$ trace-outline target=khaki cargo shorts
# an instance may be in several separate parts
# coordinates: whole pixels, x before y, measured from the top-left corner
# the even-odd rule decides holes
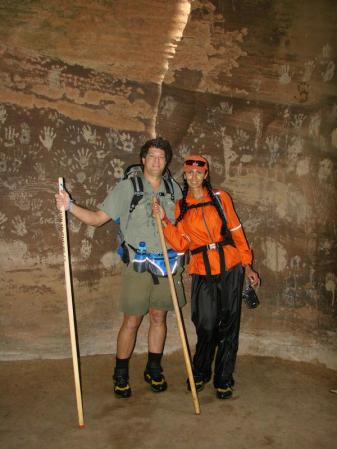
[[[134,271],[132,263],[127,266],[125,264],[122,269],[122,278],[120,304],[120,310],[126,314],[131,315],[146,315],[151,308],[155,309],[168,311],[173,310],[173,305],[170,290],[168,278],[158,277],[159,285],[154,284],[152,276],[148,272],[138,273]],[[186,303],[182,279],[183,268],[178,268],[176,273],[173,277],[175,285],[179,306],[183,307]]]

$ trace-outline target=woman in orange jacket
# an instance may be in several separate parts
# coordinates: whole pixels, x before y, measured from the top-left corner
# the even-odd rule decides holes
[[[167,218],[163,209],[156,203],[153,208],[155,213],[160,213],[164,228],[164,234],[167,241],[176,251],[183,252],[190,251],[188,270],[192,277],[192,291],[191,298],[192,320],[196,328],[197,338],[196,350],[193,360],[193,372],[197,389],[199,392],[211,378],[213,360],[216,352],[213,381],[218,399],[225,399],[231,397],[234,383],[233,375],[238,347],[244,271],[252,287],[259,284],[259,276],[252,268],[252,254],[229,195],[225,192],[213,190],[210,183],[207,159],[198,155],[188,155],[184,162],[184,178],[183,199],[176,203],[176,221],[173,225]]]

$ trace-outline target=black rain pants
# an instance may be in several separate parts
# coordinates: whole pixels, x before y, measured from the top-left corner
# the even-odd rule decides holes
[[[216,351],[213,381],[215,388],[220,388],[231,382],[237,356],[239,336],[244,272],[240,264],[220,275],[208,276],[192,274],[192,292],[191,296],[192,320],[196,328],[197,338],[196,350],[193,360],[193,371],[195,376],[199,376],[207,383],[212,377],[212,365]]]

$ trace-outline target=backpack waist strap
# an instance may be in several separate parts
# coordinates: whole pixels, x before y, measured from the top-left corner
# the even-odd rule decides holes
[[[229,245],[233,245],[233,241],[229,239],[227,239],[217,242],[213,242],[209,244],[201,246],[191,250],[191,255],[202,253],[207,276],[211,276],[211,268],[208,256],[208,250],[217,250],[219,254],[220,263],[220,267],[221,273],[225,273],[226,269],[224,252],[222,249],[223,246]]]

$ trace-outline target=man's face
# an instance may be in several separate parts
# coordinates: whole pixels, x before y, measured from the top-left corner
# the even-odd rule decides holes
[[[154,147],[150,147],[146,156],[146,157],[142,158],[142,162],[144,166],[144,174],[152,176],[161,176],[166,164],[165,151],[161,149]]]

